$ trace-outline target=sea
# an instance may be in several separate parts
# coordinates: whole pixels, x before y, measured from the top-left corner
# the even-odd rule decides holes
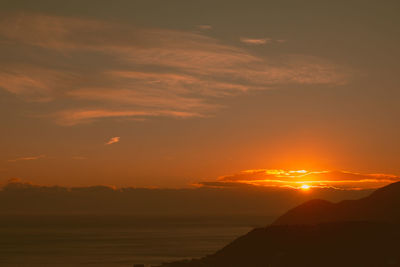
[[[135,216],[111,215],[107,216],[91,215],[72,215],[14,216],[0,216],[0,266],[132,266],[136,264],[143,264],[147,266],[154,266],[165,262],[202,257],[215,252],[240,236],[245,234],[254,228],[268,225],[274,217],[249,215],[223,216]]]

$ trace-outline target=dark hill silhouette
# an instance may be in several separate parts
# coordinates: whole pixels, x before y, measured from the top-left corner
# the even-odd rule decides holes
[[[363,221],[370,221],[400,223],[400,181],[381,188],[372,193],[370,196],[357,200],[347,200],[337,203],[333,203],[322,200],[311,200],[290,210],[275,221],[273,225],[315,224],[327,222]]]
[[[385,223],[355,222],[330,223],[315,225],[277,225],[253,230],[246,235],[239,238],[218,252],[199,260],[186,261],[166,264],[162,267],[265,267],[269,266],[280,267],[304,266],[311,267],[338,267],[359,267],[374,266],[378,267],[393,266],[400,266],[400,255],[399,251],[400,237],[400,229],[397,225]]]
[[[344,266],[348,267],[367,266],[400,266],[400,183],[395,183],[377,190],[368,197],[352,201],[343,201],[335,204],[324,200],[311,200],[289,211],[268,227],[255,229],[234,241],[216,253],[201,259],[164,264],[163,267],[261,267],[306,266],[310,267],[331,266]]]

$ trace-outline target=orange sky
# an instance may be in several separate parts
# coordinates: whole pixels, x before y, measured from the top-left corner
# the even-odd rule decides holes
[[[202,182],[198,184],[201,186],[223,187],[232,185],[232,183],[262,186],[285,187],[297,189],[328,188],[343,190],[356,190],[378,188],[387,185],[387,184],[400,181],[400,177],[388,174],[372,174],[354,173],[346,171],[331,171],[327,170],[323,171],[293,170],[259,169],[254,170],[246,170],[232,175],[222,176],[216,181]]]
[[[145,2],[116,0],[111,9],[108,1],[70,1],[66,2],[32,1],[4,1],[0,18],[0,119],[3,127],[0,133],[0,182],[15,177],[41,184],[69,186],[103,184],[120,186],[183,187],[205,183],[221,184],[234,182],[267,185],[299,186],[305,180],[312,186],[331,186],[337,188],[355,188],[376,187],[397,180],[400,174],[399,155],[400,80],[398,76],[400,38],[398,34],[399,17],[396,12],[397,2],[369,3],[353,1],[338,3],[267,1],[231,1],[188,3],[184,1],[159,1]],[[294,170],[306,170],[305,175],[286,175]],[[270,170],[284,170],[274,174]]]

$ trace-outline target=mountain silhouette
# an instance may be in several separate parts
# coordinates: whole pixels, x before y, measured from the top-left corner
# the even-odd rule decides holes
[[[357,200],[345,200],[338,203],[333,203],[323,200],[311,200],[290,210],[275,221],[272,225],[288,225],[311,224],[315,224],[327,222],[365,221],[400,223],[400,182],[397,182],[381,188],[372,193],[370,196]]]
[[[311,200],[289,211],[280,217],[270,226],[263,228],[258,228],[239,238],[214,254],[198,259],[162,264],[163,267],[275,267],[303,266],[308,267],[335,266],[355,267],[374,266],[378,267],[391,266],[400,266],[400,182],[379,189],[367,197],[357,200],[334,203],[323,200]]]

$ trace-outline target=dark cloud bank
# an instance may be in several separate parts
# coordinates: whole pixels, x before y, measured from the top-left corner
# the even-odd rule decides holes
[[[276,216],[301,203],[311,199],[320,198],[332,201],[339,201],[343,199],[355,199],[369,194],[372,190],[340,190],[329,188],[316,188],[306,192],[299,190],[287,188],[266,187],[246,185],[233,185],[229,187],[215,187],[205,186],[197,188],[181,189],[114,188],[106,186],[74,187],[46,186],[35,185],[30,183],[13,180],[5,184],[0,191],[0,215],[15,214],[27,215],[54,214],[66,215],[79,214],[93,214],[106,215],[110,214],[131,215],[257,215]]]

